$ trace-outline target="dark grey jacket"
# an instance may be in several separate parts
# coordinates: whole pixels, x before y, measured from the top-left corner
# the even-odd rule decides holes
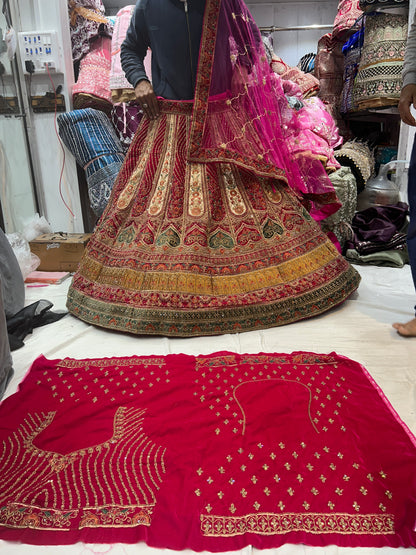
[[[150,46],[152,54],[152,85],[156,95],[167,99],[182,100],[188,100],[193,98],[205,4],[205,0],[188,0],[189,31],[183,2],[179,0],[138,0],[124,41],[121,47],[121,64],[128,80],[134,88],[140,80],[147,79],[143,61]]]

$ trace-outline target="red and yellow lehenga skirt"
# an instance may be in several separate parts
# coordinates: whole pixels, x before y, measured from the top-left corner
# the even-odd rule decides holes
[[[305,209],[293,191],[284,183],[271,178],[258,177],[251,172],[226,163],[191,163],[186,160],[192,108],[192,103],[161,101],[161,114],[156,121],[142,120],[113,189],[111,198],[87,247],[69,290],[67,304],[69,311],[86,322],[107,328],[138,334],[173,336],[196,336],[241,332],[283,325],[320,314],[343,302],[358,287],[360,277],[341,255]]]

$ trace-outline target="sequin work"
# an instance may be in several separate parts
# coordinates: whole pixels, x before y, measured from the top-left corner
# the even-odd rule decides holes
[[[36,360],[17,393],[0,404],[0,538],[38,544],[145,542],[150,546],[168,549],[225,552],[251,545],[258,549],[277,547],[285,543],[314,545],[415,547],[416,493],[416,442],[361,364],[335,354],[298,353],[240,354],[225,352],[204,356],[174,355],[97,359]]]
[[[190,125],[191,103],[161,101],[162,113],[156,122],[143,121],[113,191],[109,204],[89,244],[69,291],[68,308],[74,315],[92,324],[138,334],[178,336],[216,335],[277,326],[319,314],[344,301],[358,286],[359,276],[338,252],[284,182],[271,177],[257,177],[251,172],[226,163],[190,163],[185,160]]]

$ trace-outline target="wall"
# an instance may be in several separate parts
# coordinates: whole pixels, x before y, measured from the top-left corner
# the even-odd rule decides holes
[[[6,43],[3,39],[3,33],[8,27],[6,20],[6,12],[0,11],[0,48],[1,82],[0,94],[2,101],[0,113],[0,199],[5,233],[12,233],[24,227],[26,222],[31,218],[37,207],[33,184],[29,154],[25,135],[24,116],[24,110],[19,100],[19,93],[16,83],[17,66],[9,57]],[[10,109],[6,106],[10,101]]]
[[[247,0],[246,3],[254,19],[259,27],[266,26],[287,27],[317,25],[332,25],[337,12],[338,0],[328,0],[320,1],[316,0],[284,1],[265,2],[257,0]],[[282,31],[273,33],[274,50],[288,64],[294,66],[305,53],[316,52],[318,40],[324,34],[331,31],[330,28],[322,30]],[[115,15],[122,6],[136,3],[123,0],[104,0],[107,15]]]
[[[338,0],[327,0],[325,1],[299,1],[264,3],[247,1],[247,5],[258,27],[286,27],[318,25],[332,25],[336,16]],[[293,31],[280,31],[272,33],[274,50],[289,66],[296,66],[302,56],[311,52],[316,53],[318,41],[322,35],[331,32],[331,28],[325,29]]]

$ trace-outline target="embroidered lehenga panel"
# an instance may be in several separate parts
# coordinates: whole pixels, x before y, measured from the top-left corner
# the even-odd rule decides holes
[[[34,544],[107,543],[134,543],[143,541],[151,546],[168,549],[222,552],[246,547],[271,548],[287,543],[380,547],[416,546],[416,475],[416,446],[414,437],[399,418],[362,365],[333,353],[328,355],[300,352],[289,354],[239,354],[224,352],[205,356],[170,355],[104,359],[60,360],[37,359],[16,394],[6,399],[0,407],[0,538]]]
[[[276,326],[318,314],[342,302],[356,288],[359,278],[312,219],[292,190],[274,178],[261,178],[229,164],[200,164],[186,162],[186,148],[190,122],[190,104],[163,101],[161,115],[155,122],[143,121],[116,183],[108,206],[89,244],[69,291],[68,306],[72,313],[90,323],[134,333],[187,336],[220,334]]]
[[[340,205],[333,186],[320,160],[309,153],[290,151],[287,126],[291,120],[290,138],[293,142],[303,123],[288,116],[289,108],[280,81],[271,70],[260,44],[260,34],[244,4],[236,0],[207,0],[194,102],[159,99],[161,115],[155,120],[142,119],[115,184],[107,207],[89,243],[69,291],[67,307],[72,313],[87,322],[108,328],[139,334],[186,336],[223,334],[278,326],[319,314],[343,302],[358,286],[359,276],[340,254],[315,221],[331,215]],[[223,68],[229,62],[231,75]]]

